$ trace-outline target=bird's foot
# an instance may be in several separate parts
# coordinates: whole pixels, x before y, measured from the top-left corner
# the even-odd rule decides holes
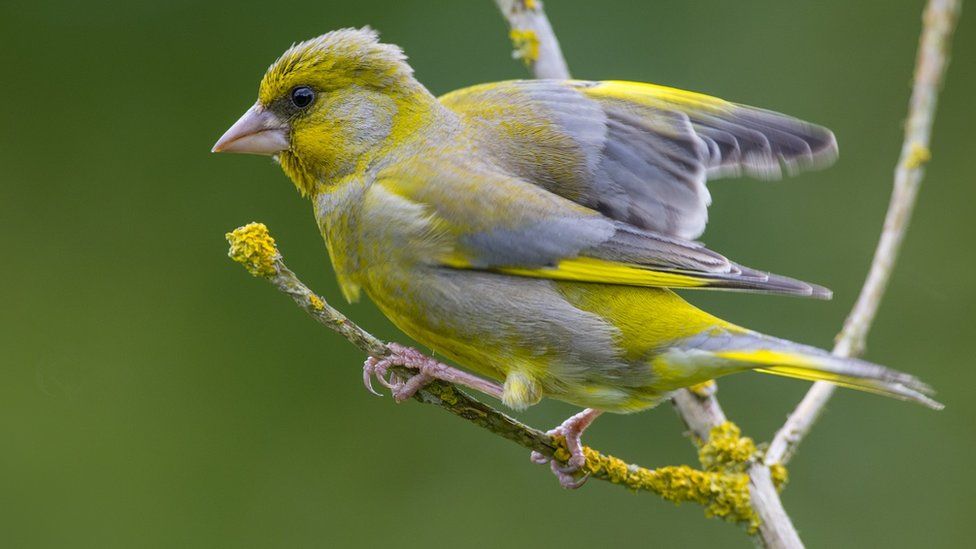
[[[442,363],[412,348],[395,343],[386,344],[390,354],[382,358],[369,357],[364,363],[363,372],[364,385],[371,393],[380,396],[371,384],[374,378],[382,385],[390,390],[396,402],[402,402],[412,397],[422,388],[435,379],[469,387],[500,399],[502,388],[496,384]],[[395,365],[418,371],[416,375],[405,379],[390,370]]]
[[[552,471],[559,481],[561,486],[568,489],[576,489],[583,485],[590,475],[588,474],[577,480],[576,475],[585,463],[585,456],[581,440],[581,435],[585,430],[603,411],[593,409],[587,409],[569,418],[556,428],[546,432],[550,436],[562,436],[570,456],[565,465],[538,452],[532,451],[530,458],[535,464],[549,464]]]

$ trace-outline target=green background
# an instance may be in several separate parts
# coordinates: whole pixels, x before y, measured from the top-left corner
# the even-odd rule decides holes
[[[25,2],[0,3],[0,273],[0,544],[6,547],[195,547],[422,546],[513,547],[619,545],[750,546],[740,528],[702,517],[702,510],[597,482],[567,493],[520,448],[431,407],[371,397],[360,384],[361,353],[311,321],[283,296],[227,259],[224,232],[254,219],[268,223],[292,269],[337,305],[341,300],[310,210],[276,166],[266,158],[210,155],[211,143],[253,102],[261,73],[289,44],[338,27],[369,24],[406,50],[420,80],[438,94],[478,82],[524,77],[524,68],[511,59],[506,27],[490,0],[327,2]],[[690,300],[737,323],[806,343],[829,346],[860,286],[885,212],[908,94],[923,1],[549,0],[547,7],[575,76],[661,82],[783,111],[835,129],[843,152],[835,168],[782,183],[716,181],[707,244],[745,264],[822,283],[836,290],[833,302],[690,292]],[[842,390],[794,461],[784,501],[807,544],[814,547],[953,547],[976,535],[972,513],[976,500],[976,407],[974,403],[974,219],[976,13],[964,13],[936,126],[932,160],[905,250],[869,342],[868,359],[917,374],[934,385],[949,407],[942,412]],[[601,418],[587,440],[601,449],[648,466],[694,462],[694,452],[668,406],[643,414]],[[722,381],[720,396],[731,417],[757,439],[768,439],[806,389],[807,383],[743,374]],[[369,302],[339,306],[361,325],[384,338],[404,340]],[[518,416],[538,427],[552,426],[575,410],[549,400]]]

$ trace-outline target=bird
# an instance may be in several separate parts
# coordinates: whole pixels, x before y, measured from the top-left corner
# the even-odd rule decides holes
[[[389,356],[365,361],[364,379],[376,377],[402,401],[433,377],[475,388],[520,411],[548,397],[584,408],[549,433],[564,435],[571,457],[565,464],[549,462],[561,485],[573,489],[584,461],[581,434],[602,412],[634,413],[665,403],[675,391],[730,374],[749,371],[830,383],[940,408],[931,388],[910,374],[742,328],[693,306],[675,291],[716,290],[830,299],[825,287],[740,265],[698,241],[706,226],[711,199],[706,182],[743,175],[767,181],[831,165],[837,156],[837,141],[829,129],[785,115],[671,87],[630,81],[516,80],[474,85],[436,97],[417,80],[401,48],[380,41],[376,30],[343,28],[293,45],[270,66],[260,82],[257,101],[218,140],[211,151],[270,155],[311,205],[344,298],[352,302],[365,293],[396,326],[416,342],[461,367],[447,366],[403,345],[389,344]],[[420,373],[409,381],[384,377],[393,365],[412,367]]]

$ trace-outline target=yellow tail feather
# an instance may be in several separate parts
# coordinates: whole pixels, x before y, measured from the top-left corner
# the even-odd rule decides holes
[[[753,371],[809,381],[825,381],[839,386],[903,400],[914,401],[934,409],[941,409],[945,406],[923,394],[932,390],[913,377],[862,361],[833,356],[821,351],[816,351],[817,354],[805,354],[787,351],[763,349],[755,350],[732,350],[714,352],[715,356],[748,364],[755,365]]]

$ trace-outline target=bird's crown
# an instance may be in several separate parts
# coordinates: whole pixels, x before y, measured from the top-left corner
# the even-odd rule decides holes
[[[269,67],[260,85],[259,100],[266,105],[285,94],[290,88],[300,83],[314,85],[318,90],[327,91],[352,86],[371,88],[383,88],[412,75],[412,69],[406,62],[406,57],[398,46],[378,42],[378,32],[368,27],[358,29],[350,28],[336,30],[294,45]]]

